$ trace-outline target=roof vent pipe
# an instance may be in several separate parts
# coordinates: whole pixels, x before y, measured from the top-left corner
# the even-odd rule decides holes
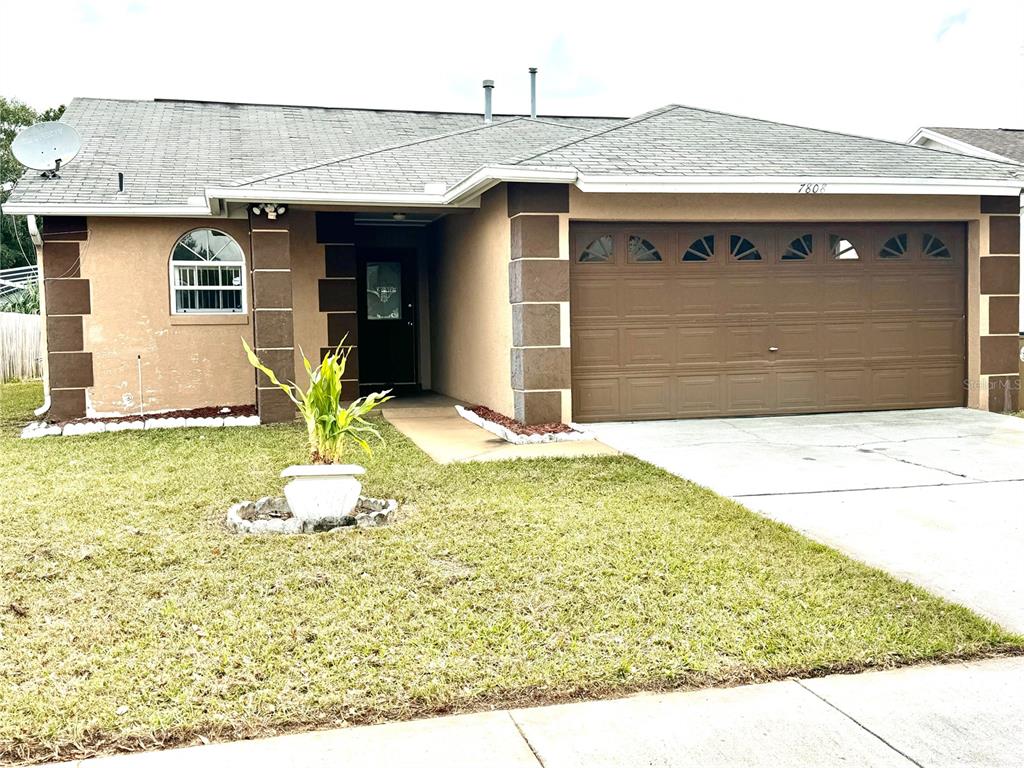
[[[492,109],[492,93],[494,86],[494,80],[484,80],[483,85],[485,97],[484,123],[489,124],[493,122]]]
[[[537,118],[536,84],[537,68],[535,67],[529,68],[530,78],[530,105],[531,103],[530,114],[531,118]]]

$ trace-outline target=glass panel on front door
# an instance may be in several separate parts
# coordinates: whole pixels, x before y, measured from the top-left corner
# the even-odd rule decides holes
[[[401,288],[401,264],[397,262],[366,262],[367,320],[381,320],[400,319],[402,303]]]

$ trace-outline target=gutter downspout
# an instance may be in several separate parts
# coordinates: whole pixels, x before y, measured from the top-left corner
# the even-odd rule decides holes
[[[43,288],[42,262],[43,242],[36,216],[29,214],[26,218],[27,225],[34,248],[38,270],[37,275],[39,290],[40,314],[42,345],[45,350],[45,298]],[[42,362],[42,375],[44,386],[44,402],[40,407],[34,410],[34,416],[41,417],[47,413],[51,405],[51,401],[49,388],[47,356],[44,352]]]

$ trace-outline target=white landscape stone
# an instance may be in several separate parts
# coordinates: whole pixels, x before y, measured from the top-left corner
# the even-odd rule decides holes
[[[463,418],[508,442],[517,445],[556,442],[574,441],[587,439],[591,436],[579,430],[571,432],[537,434],[533,435],[524,435],[518,434],[499,424],[486,420],[474,412],[456,404],[455,409]]]
[[[106,432],[113,432],[135,430],[143,430],[145,425],[143,421],[123,421],[121,422],[111,422],[107,424]]]
[[[71,436],[98,433],[106,431],[106,424],[102,422],[93,422],[85,421],[83,422],[71,422],[65,425],[62,431],[63,436]]]
[[[41,422],[31,422],[22,430],[21,437],[28,439],[40,437],[59,435],[63,432],[59,425],[53,425]]]

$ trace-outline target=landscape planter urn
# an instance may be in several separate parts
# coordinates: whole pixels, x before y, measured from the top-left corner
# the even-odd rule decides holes
[[[282,471],[281,477],[292,479],[284,488],[284,493],[293,516],[303,522],[330,519],[340,519],[353,515],[360,496],[361,484],[357,477],[365,473],[365,469],[357,465],[325,465],[294,465]]]

